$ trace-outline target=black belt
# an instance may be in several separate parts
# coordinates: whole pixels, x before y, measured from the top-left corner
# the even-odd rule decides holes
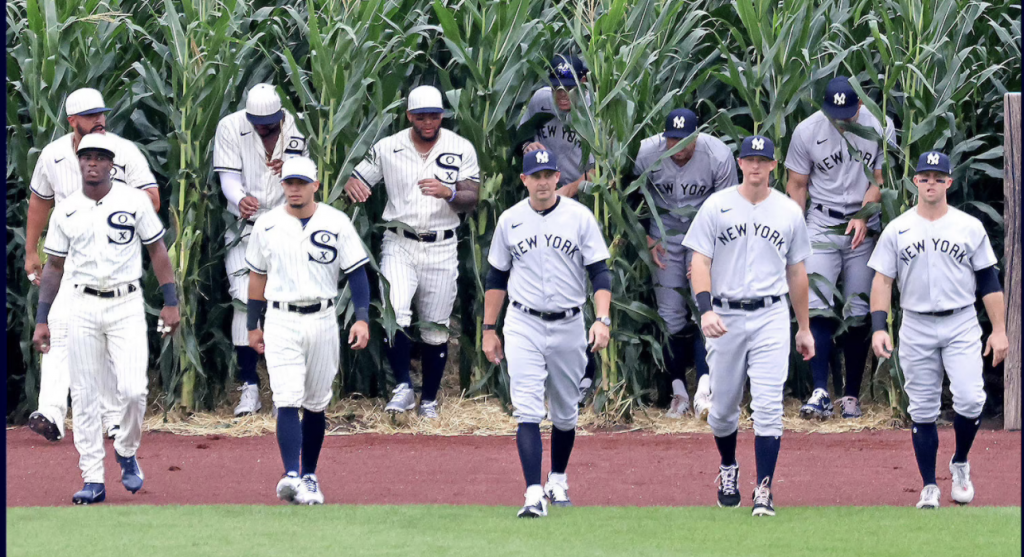
[[[274,309],[282,309],[291,312],[306,314],[315,313],[333,306],[334,304],[333,300],[330,300],[325,303],[321,302],[305,306],[299,306],[287,303],[273,302],[271,304]]]
[[[134,284],[130,284],[124,289],[107,290],[105,291],[92,288],[87,286],[82,289],[83,293],[103,298],[111,298],[120,297],[137,291],[138,289]]]
[[[575,316],[581,312],[580,308],[576,307],[562,312],[543,312],[529,308],[515,301],[510,304],[516,308],[541,319],[544,321],[556,321]]]
[[[772,296],[769,298],[765,298],[738,300],[733,300],[713,299],[712,302],[713,305],[727,309],[739,309],[747,311],[752,311],[760,309],[781,301],[781,296]],[[770,302],[766,302],[766,299],[770,299]]]
[[[914,313],[921,315],[940,317],[950,316],[958,312],[973,306],[969,305],[954,309],[940,311],[928,312],[918,312],[911,310],[913,314]]]
[[[446,240],[455,237],[455,231],[451,229],[443,231],[442,236],[439,240],[437,231],[416,234],[403,229],[393,229],[397,234],[399,232],[407,238],[423,242],[435,242],[441,240]]]
[[[244,220],[245,224],[249,226],[253,226],[255,225],[255,221],[253,220]]]
[[[812,205],[814,209],[836,219],[849,219],[854,216],[858,212],[848,213],[844,213],[831,209],[826,208],[821,204]]]

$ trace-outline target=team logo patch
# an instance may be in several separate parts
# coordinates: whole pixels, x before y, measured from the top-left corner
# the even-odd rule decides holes
[[[935,153],[934,153],[927,155],[927,163],[931,165],[936,165],[939,163],[940,159],[939,155]]]
[[[549,157],[548,153],[544,152],[542,152],[537,154],[536,159],[538,163],[545,164],[549,162]]]
[[[765,144],[764,139],[756,138],[751,141],[751,147],[755,150],[763,150]]]
[[[681,116],[673,118],[673,125],[675,129],[682,129],[685,125],[685,117]]]
[[[570,64],[566,62],[564,62],[557,65],[555,69],[555,73],[558,77],[563,78],[568,78],[572,77],[572,72]]]
[[[308,260],[320,264],[326,265],[332,263],[337,259],[338,251],[335,245],[338,239],[338,235],[334,233],[324,230],[319,230],[312,233],[310,237],[310,241],[313,247],[311,251],[307,252]]]
[[[442,153],[436,158],[436,163],[439,168],[439,172],[435,174],[435,178],[444,183],[449,184],[455,184],[461,166],[462,158],[462,154]]]
[[[108,225],[112,228],[111,232],[108,236],[108,243],[119,245],[125,245],[131,243],[135,236],[136,213],[124,211],[119,211],[111,214],[108,218]]]
[[[843,93],[836,93],[833,98],[833,103],[837,106],[845,106],[846,100],[846,95]]]

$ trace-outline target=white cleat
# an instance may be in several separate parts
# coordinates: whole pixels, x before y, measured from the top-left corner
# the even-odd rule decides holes
[[[385,411],[394,414],[402,413],[414,409],[416,404],[415,394],[412,388],[406,383],[401,383],[393,390],[393,396],[386,406]]]
[[[951,498],[955,502],[962,505],[970,504],[973,499],[975,492],[970,477],[970,467],[969,462],[959,463],[953,463],[951,459],[949,468],[952,478]]]
[[[517,513],[517,518],[538,518],[547,516],[547,512],[548,502],[543,489],[540,485],[532,485],[526,490],[524,507]]]
[[[568,491],[567,478],[566,474],[549,473],[547,482],[544,488],[545,495],[553,506],[560,507],[571,507],[572,504],[568,495]]]
[[[692,413],[690,405],[689,395],[683,394],[673,395],[669,410],[665,415],[667,418],[678,419],[688,416]]]
[[[234,417],[254,414],[260,410],[262,406],[259,397],[259,389],[257,385],[248,383],[243,383],[238,389],[242,393],[238,404],[234,409]]]
[[[301,481],[301,486],[296,494],[294,498],[294,503],[300,505],[322,505],[324,502],[324,497],[322,491],[320,490],[318,480],[315,474],[307,474],[302,476]]]
[[[916,506],[919,509],[939,509],[941,493],[939,487],[934,484],[928,484],[922,489],[920,499]]]
[[[698,382],[698,386],[694,398],[694,410],[697,417],[702,420],[707,420],[712,404],[712,397],[710,389],[709,375],[703,375]]]
[[[276,492],[279,499],[289,503],[295,503],[296,496],[302,488],[302,480],[295,471],[284,475],[277,485]]]

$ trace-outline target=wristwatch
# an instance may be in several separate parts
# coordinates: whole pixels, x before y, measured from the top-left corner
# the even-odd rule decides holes
[[[483,330],[485,331],[492,330],[496,330],[496,324],[483,324]]]
[[[609,327],[611,326],[611,321],[610,317],[597,317],[596,316],[595,321],[599,322]]]

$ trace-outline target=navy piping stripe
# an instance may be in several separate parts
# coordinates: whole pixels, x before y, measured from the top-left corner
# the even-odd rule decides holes
[[[219,167],[215,166],[214,169],[215,172],[223,171],[227,171],[239,173],[242,173],[242,169],[238,168],[226,167]]]
[[[343,271],[346,274],[348,274],[356,269],[361,266],[368,262],[368,257],[364,258]]]
[[[144,245],[148,245],[163,237],[166,232],[166,229],[162,229],[161,231],[152,238],[151,239],[147,239],[141,240]]]
[[[250,268],[252,270],[257,272],[258,273],[263,274],[267,274],[267,270],[261,269],[248,260],[248,258],[245,258],[246,263]]]
[[[369,187],[373,186],[357,171],[358,170],[353,169],[353,172],[359,180]]]
[[[57,250],[49,249],[44,247],[44,252],[48,254],[53,255],[60,257],[66,257],[68,254],[68,252],[61,252]]]
[[[52,196],[47,196],[42,194],[33,188],[30,187],[30,190],[36,195],[42,199],[46,200],[50,200],[54,199],[55,196],[51,195]]]

